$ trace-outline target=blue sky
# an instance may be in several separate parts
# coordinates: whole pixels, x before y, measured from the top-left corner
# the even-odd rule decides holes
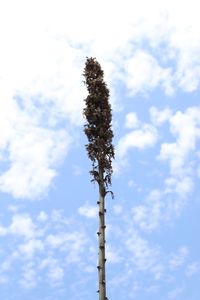
[[[198,237],[200,201],[199,197],[200,159],[199,143],[200,135],[200,112],[199,97],[200,75],[200,35],[199,6],[197,1],[155,1],[136,0],[112,1],[22,0],[14,1],[8,0],[0,2],[0,161],[0,298],[7,300],[34,300],[39,298],[43,300],[85,299],[90,300],[97,299],[97,208],[98,188],[90,182],[89,172],[91,165],[84,146],[87,142],[83,132],[83,100],[87,94],[82,75],[86,56],[95,56],[102,66],[111,95],[110,99],[113,110],[113,127],[116,158],[114,162],[113,187],[116,199],[107,198],[107,293],[109,299],[197,300],[200,281],[200,245]]]

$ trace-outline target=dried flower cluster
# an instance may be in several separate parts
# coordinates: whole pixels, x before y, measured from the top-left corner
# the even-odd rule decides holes
[[[101,169],[103,173],[103,179],[106,187],[111,185],[112,165],[112,160],[114,157],[114,148],[112,144],[113,133],[111,127],[112,115],[111,111],[111,107],[108,100],[109,98],[109,91],[106,84],[103,79],[104,73],[100,65],[95,58],[87,58],[83,74],[85,78],[84,84],[85,82],[89,94],[85,100],[86,106],[84,110],[84,114],[88,123],[84,127],[84,131],[87,136],[89,142],[86,146],[88,153],[89,158],[92,160],[93,165],[93,169],[90,173],[92,174],[94,180],[99,183],[99,170]]]

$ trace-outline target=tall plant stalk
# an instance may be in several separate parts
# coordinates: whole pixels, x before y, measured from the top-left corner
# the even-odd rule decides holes
[[[97,203],[99,207],[99,229],[97,233],[98,235],[98,265],[99,291],[98,289],[99,296],[99,300],[104,300],[108,299],[106,295],[106,269],[105,265],[106,261],[105,250],[105,211],[106,213],[105,204],[105,198],[107,193],[110,191],[113,197],[113,192],[108,190],[109,186],[111,186],[112,164],[112,159],[114,159],[114,148],[112,144],[113,134],[111,127],[112,117],[111,107],[109,101],[109,91],[106,84],[103,79],[104,73],[100,65],[95,58],[87,58],[86,61],[84,71],[85,83],[89,94],[85,100],[86,106],[84,109],[84,115],[87,121],[84,127],[84,131],[88,139],[88,143],[85,147],[92,162],[92,169],[90,172],[92,176],[92,181],[98,182],[99,190],[99,199]]]

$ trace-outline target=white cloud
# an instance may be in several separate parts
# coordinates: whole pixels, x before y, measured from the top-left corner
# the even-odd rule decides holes
[[[57,259],[56,259],[51,256],[45,256],[45,258],[41,260],[39,267],[39,270],[44,270],[46,268],[54,268],[52,267],[58,264],[58,263]]]
[[[45,211],[41,211],[38,216],[37,219],[38,221],[43,222],[47,221],[48,220],[48,216],[46,212]]]
[[[52,36],[40,13],[45,7],[36,2],[28,6],[21,0],[15,8],[17,13],[13,15],[12,23],[5,17],[6,13],[12,14],[6,4],[1,7],[1,13],[4,12],[1,18],[1,28],[4,27],[4,31],[0,31],[2,50],[0,61],[2,65],[0,77],[0,85],[1,89],[0,98],[1,111],[0,116],[0,131],[1,135],[0,150],[0,158],[5,159],[9,166],[0,177],[0,190],[9,193],[18,198],[36,198],[42,196],[47,190],[56,174],[56,165],[67,153],[71,139],[65,128],[61,129],[56,128],[59,123],[68,118],[75,124],[81,120],[81,105],[74,105],[77,100],[80,104],[83,99],[80,68],[76,67],[77,51],[60,40]],[[33,11],[41,16],[37,19],[37,25],[32,16]],[[21,14],[20,4],[25,11]],[[74,86],[80,85],[79,90]]]
[[[113,92],[112,102],[115,102],[116,91],[119,81],[123,82],[132,93],[145,92],[160,87],[169,93],[178,88],[188,91],[192,91],[198,88],[200,80],[200,61],[199,56],[200,40],[198,32],[199,20],[197,5],[195,0],[189,3],[166,1],[162,5],[159,1],[154,0],[149,3],[143,0],[138,3],[128,0],[124,2],[111,0],[93,4],[91,0],[86,0],[84,4],[77,0],[70,4],[64,0],[54,1],[29,1],[29,5],[23,0],[17,2],[10,0],[0,4],[0,35],[1,39],[0,74],[0,158],[9,163],[9,168],[1,175],[0,186],[1,190],[19,198],[30,198],[39,197],[46,192],[56,174],[55,164],[58,158],[64,156],[63,152],[67,153],[70,140],[69,135],[63,136],[63,131],[56,130],[56,126],[67,119],[74,125],[82,125],[82,115],[83,101],[86,92],[82,82],[83,61],[86,55],[94,55],[99,59],[105,71],[106,79]],[[51,161],[39,160],[38,151],[49,157],[54,150],[58,153]],[[35,166],[22,160],[22,151]],[[163,144],[163,155],[172,150],[168,149]],[[45,134],[44,146],[33,147],[39,145]],[[20,179],[18,187],[13,177]],[[43,176],[43,181],[39,182],[39,173]],[[16,151],[20,152],[21,156],[16,157]],[[53,145],[48,145],[50,139]],[[163,122],[163,115],[159,122]],[[30,141],[26,139],[30,134]]]
[[[120,285],[123,285],[128,282],[128,280],[132,277],[133,273],[133,272],[130,267],[129,269],[126,269],[126,272],[119,272],[121,273],[116,276],[112,276],[114,277],[109,281],[109,284],[110,286],[115,288]],[[131,284],[135,285],[133,287],[134,290],[140,289],[140,287],[139,283],[135,282]]]
[[[200,137],[200,122],[199,118],[200,108],[198,107],[190,107],[184,112],[179,111],[169,119],[170,125],[170,130],[173,135],[177,138],[177,141],[173,143],[163,143],[161,146],[160,159],[164,160],[168,160],[170,164],[170,169],[172,174],[175,175],[182,173],[184,165],[187,162],[189,154],[194,151],[195,152],[197,139]]]
[[[32,221],[32,220],[29,215],[25,215],[17,214],[13,216],[12,221],[8,229],[8,232],[14,235],[24,236],[26,238],[30,238],[34,236],[35,234],[35,229],[36,229],[34,224]]]
[[[187,198],[188,194],[193,190],[194,182],[193,176],[197,174],[197,170],[195,171],[193,158],[196,151],[197,143],[200,137],[200,123],[199,116],[200,110],[198,106],[194,107],[196,106],[187,108],[184,112],[179,111],[172,115],[169,120],[170,126],[170,131],[172,135],[176,140],[170,143],[165,142],[161,144],[161,148],[159,158],[164,161],[168,161],[169,163],[170,176],[165,179],[165,194],[176,192],[182,199]],[[181,205],[181,203],[176,201],[175,204]]]
[[[161,201],[162,193],[158,190],[152,190],[148,196],[147,197],[144,203],[140,205],[134,206],[132,210],[134,223],[135,222],[142,230],[149,232],[150,232],[155,229],[159,226],[161,221],[163,221],[163,217],[164,205],[162,199]]]
[[[147,196],[142,204],[134,206],[132,211],[134,222],[143,230],[147,232],[151,232],[160,226],[164,222],[170,222],[171,218],[179,216],[189,199],[188,196],[193,190],[194,186],[194,175],[196,175],[197,171],[195,171],[195,163],[192,158],[196,152],[196,146],[200,135],[199,106],[190,107],[183,112],[179,111],[173,114],[171,110],[167,108],[160,111],[154,107],[150,109],[151,118],[155,126],[158,126],[167,121],[170,126],[170,132],[175,140],[169,143],[165,142],[161,144],[161,148],[159,158],[165,161],[169,161],[169,175],[165,178],[161,184],[163,187],[159,189],[153,189]],[[136,129],[125,135],[119,142],[117,149],[118,160],[121,154],[122,159],[117,163],[119,164],[124,161],[124,157],[126,158],[127,151],[132,147],[141,148],[140,139],[135,138],[139,129]],[[145,124],[140,123],[141,129],[145,128]],[[149,128],[154,128],[151,124]],[[156,128],[155,131],[157,135]]]
[[[7,233],[7,228],[3,227],[0,225],[0,236],[5,236]]]
[[[174,29],[170,37],[169,42],[170,48],[176,50],[177,66],[176,76],[178,83],[180,87],[187,91],[193,91],[198,87],[199,83],[199,58],[198,53],[200,46],[200,41],[198,33],[198,29],[199,23],[197,12],[197,1],[193,1],[192,6],[186,1],[185,1],[182,7],[181,14],[178,14],[178,5],[174,7],[173,12],[171,9],[170,20],[171,24],[173,24]],[[186,15],[188,16],[187,20],[185,19]]]
[[[153,89],[159,85],[163,85],[167,94],[172,93],[172,88],[170,83],[171,79],[170,68],[164,68],[166,69],[160,67],[158,61],[149,53],[142,50],[138,50],[134,55],[134,56],[129,59],[128,60],[125,66],[126,72],[127,72],[126,77],[126,83],[128,88],[133,95],[141,91],[145,92],[149,90]]]
[[[130,230],[130,234],[126,241],[126,246],[127,248],[130,252],[132,257],[131,260],[138,270],[143,271],[148,271],[153,273],[155,277],[156,278],[160,278],[162,275],[164,269],[161,263],[160,254],[159,248],[157,247],[151,246],[148,241],[142,238],[136,231],[132,230]]]
[[[122,157],[124,157],[131,148],[135,148],[141,150],[154,146],[156,142],[158,137],[156,128],[149,124],[142,124],[141,129],[137,129],[130,132],[126,134],[120,139],[116,149],[117,155],[117,156]]]
[[[167,108],[166,108],[162,110],[158,110],[158,108],[156,107],[151,107],[149,111],[150,111],[150,115],[152,123],[157,126],[161,125],[165,122],[169,120],[172,114],[172,113],[171,109]]]
[[[51,267],[48,273],[48,277],[53,283],[57,283],[62,281],[64,276],[64,272],[62,268],[59,266],[53,266],[55,267]]]
[[[143,203],[139,205],[134,206],[132,210],[134,223],[146,232],[150,232],[158,228],[163,222],[163,221],[168,222],[175,216],[179,216],[181,212],[189,200],[188,195],[192,192],[194,185],[194,177],[198,171],[195,171],[195,164],[192,158],[196,152],[196,146],[200,136],[200,126],[199,115],[200,111],[198,106],[196,107],[190,107],[183,112],[178,111],[174,115],[169,108],[159,111],[156,107],[152,107],[150,110],[151,117],[153,124],[158,126],[167,121],[170,126],[170,131],[175,141],[169,143],[165,142],[161,144],[161,148],[159,158],[164,161],[169,161],[169,175],[164,180],[162,184],[164,188],[154,189],[148,194]],[[135,139],[132,144],[132,139],[126,137],[131,137],[132,133],[128,134],[120,141],[121,153],[126,153],[128,149],[135,146]]]
[[[135,112],[131,112],[127,114],[125,118],[126,118],[125,121],[125,127],[128,128],[132,129],[133,128],[137,128],[139,124],[138,118],[136,113]]]
[[[5,128],[6,135],[2,139],[0,149],[1,156],[7,152],[7,160],[10,164],[5,172],[0,177],[0,187],[1,191],[10,193],[17,198],[27,198],[32,199],[41,196],[46,191],[56,174],[55,168],[56,164],[60,162],[68,150],[70,138],[68,136],[63,130],[55,130],[43,128],[38,124],[33,124],[37,121],[24,113],[16,110],[16,112],[11,118],[10,123],[9,120]],[[0,124],[0,131],[3,131],[4,123],[7,122],[5,114],[2,117],[3,124]]]
[[[59,218],[55,218],[56,211],[52,214],[48,214],[43,210],[34,218],[27,214],[14,214],[9,224],[3,227],[5,229],[6,241],[1,249],[2,261],[0,265],[0,278],[10,278],[10,283],[16,279],[19,284],[26,288],[33,288],[38,284],[42,282],[47,282],[52,285],[62,284],[65,275],[68,276],[68,270],[71,264],[76,265],[78,270],[82,272],[81,268],[95,260],[94,255],[90,248],[92,248],[92,242],[86,234],[84,223],[80,224],[75,220],[62,218],[64,217],[60,212],[56,213]],[[84,265],[81,259],[87,251],[87,249],[90,253],[89,257],[84,259]],[[113,262],[115,258],[110,250]],[[42,219],[38,218],[38,216],[42,216]]]
[[[121,256],[119,252],[115,249],[114,249],[109,245],[107,245],[106,248],[106,258],[109,263],[113,264],[120,263],[121,259]]]
[[[78,211],[80,215],[82,215],[86,217],[87,218],[96,218],[97,216],[98,211],[98,207],[90,204],[87,201],[83,206],[79,207]]]
[[[80,223],[75,220],[63,218],[62,213],[58,212],[56,217],[56,212],[47,214],[44,210],[32,217],[21,214],[21,221],[15,221],[15,230],[10,231],[11,225],[13,221],[5,227],[9,233],[6,240],[7,244],[3,248],[2,262],[0,266],[0,277],[9,279],[10,285],[15,279],[24,288],[31,289],[43,284],[53,286],[64,286],[69,287],[68,280],[69,276],[75,271],[78,276],[83,274],[93,278],[95,271],[95,267],[97,255],[96,240],[95,236],[91,234],[92,240],[88,235],[88,230],[90,222],[86,220]],[[120,225],[118,218],[114,217],[114,223],[108,229],[108,242],[106,248],[106,255],[111,268],[120,267],[122,275],[109,279],[109,284],[114,287],[120,283],[125,286],[130,286],[135,279],[142,274],[147,274],[150,279],[154,281],[159,282],[166,278],[169,265],[173,268],[177,268],[184,265],[186,261],[188,252],[185,246],[181,247],[173,254],[168,255],[158,246],[141,236],[141,233],[135,229],[135,225],[129,212],[123,210],[120,215],[122,222]],[[159,193],[155,190],[151,197],[159,198]],[[29,228],[27,232],[21,229],[22,225]],[[10,249],[10,243],[12,239],[14,251]],[[46,215],[41,221],[38,216]],[[25,216],[29,217],[30,221],[25,221]],[[145,288],[144,284],[141,288]]]
[[[25,267],[23,269],[23,276],[19,281],[20,284],[25,288],[30,289],[34,288],[37,284],[38,280],[39,279],[32,263],[30,263]]]
[[[65,264],[58,259],[56,257],[56,259],[50,256],[48,256],[40,262],[40,265],[38,266],[39,272],[42,270],[46,270],[47,272],[46,276],[49,283],[53,286],[61,285],[63,282],[63,281],[65,274]],[[62,263],[62,267],[61,265]]]
[[[183,199],[188,197],[188,196],[192,190],[194,185],[193,180],[193,179],[187,176],[181,176],[181,178],[171,177],[167,178],[165,181],[165,191],[163,191],[167,194],[171,193],[171,194],[175,192],[178,195]],[[173,204],[178,204],[178,201],[177,201]]]
[[[185,273],[187,277],[190,277],[200,272],[200,262],[194,262],[190,264],[189,264],[186,269]]]
[[[61,234],[57,235],[51,234],[47,236],[46,240],[47,244],[53,248],[57,248],[63,245],[66,239],[68,238],[66,234]]]
[[[45,244],[51,249],[55,249],[53,250],[59,249],[59,251],[65,252],[67,253],[66,258],[66,262],[70,264],[75,262],[80,261],[80,256],[83,250],[84,245],[87,243],[87,239],[85,235],[85,233],[81,232],[83,231],[79,232],[74,231],[74,232],[63,233],[63,232],[56,234],[49,234],[46,238]]]
[[[29,259],[33,257],[34,254],[39,252],[44,251],[44,245],[42,241],[37,239],[30,239],[29,241],[23,244],[20,244],[19,249],[21,255]]]
[[[188,200],[188,195],[191,191],[193,186],[193,181],[189,178],[177,179],[169,178],[164,181],[164,185],[163,189],[155,190],[150,191],[142,203],[138,205],[135,205],[132,209],[134,223],[142,230],[149,233],[157,229],[166,222],[167,223],[171,221],[175,217],[179,217],[181,213],[187,204],[189,199]]]
[[[180,17],[178,0],[175,4],[169,1],[164,4],[154,0],[149,6],[144,0],[135,6],[133,1],[127,0],[125,5],[120,0],[117,4],[113,0],[106,4],[106,12],[103,8],[104,4],[97,3],[93,6],[91,0],[87,0],[84,5],[78,1],[69,4],[60,0],[58,5],[56,1],[49,2],[46,10],[47,2],[39,3],[39,1],[30,2],[29,6],[23,1],[19,1],[18,5],[12,4],[16,13],[12,17],[15,27],[15,33],[9,18],[4,17],[10,13],[10,4],[3,4],[1,8],[1,28],[7,28],[7,35],[3,30],[2,35],[4,48],[2,49],[4,58],[9,56],[11,62],[2,58],[2,65],[12,77],[13,85],[27,86],[30,81],[30,74],[36,81],[39,89],[44,82],[37,83],[37,74],[41,80],[46,77],[46,89],[55,69],[59,76],[53,80],[55,84],[62,81],[63,71],[69,69],[71,55],[76,64],[76,55],[80,57],[80,52],[74,48],[82,46],[82,53],[88,52],[103,58],[106,63],[110,65],[118,60],[120,68],[125,56],[130,57],[130,62],[138,55],[143,55],[148,68],[149,64],[158,67],[152,73],[148,72],[140,75],[140,68],[138,76],[141,88],[147,85],[150,78],[150,86],[155,86],[160,80],[157,74],[164,68],[160,67],[156,59],[152,59],[151,54],[140,50],[144,39],[155,51],[161,52],[162,60],[177,59],[179,63],[176,78],[182,77],[177,75],[187,71],[188,65],[192,65],[193,60],[199,61],[196,52],[199,46],[199,40],[197,32],[199,21],[195,8],[195,0],[191,6],[182,5],[181,15],[187,15],[187,21]],[[159,48],[161,43],[165,43],[166,49]],[[82,25],[81,27],[77,25],[77,18]],[[104,15],[104,22],[101,22],[101,15]],[[81,12],[76,12],[78,4]],[[112,35],[112,48],[109,40]],[[117,74],[110,68],[114,77]],[[38,16],[36,25],[34,16]],[[19,65],[23,71],[19,74]],[[133,55],[135,48],[139,50]],[[16,49],[13,56],[13,53],[12,49]],[[116,7],[113,15],[113,7]],[[109,21],[112,14],[112,22]],[[146,10],[142,9],[145,4]],[[38,58],[33,60],[29,57]],[[23,14],[20,8],[23,7]],[[191,53],[196,54],[191,57]],[[59,63],[59,68],[55,65]],[[68,51],[68,55],[64,55]]]
[[[176,254],[173,254],[169,261],[169,267],[173,270],[174,270],[184,265],[189,255],[189,251],[188,247],[184,246],[183,246],[179,248]]]

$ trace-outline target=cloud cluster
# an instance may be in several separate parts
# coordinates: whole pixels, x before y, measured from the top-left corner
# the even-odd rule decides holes
[[[85,216],[87,218],[97,218],[98,214],[98,207],[90,204],[87,201],[83,206],[79,207],[78,211],[80,215]]]
[[[91,226],[91,220],[85,219],[76,220],[72,218],[64,218],[62,212],[58,211],[53,211],[48,213],[44,211],[40,211],[37,215],[31,217],[29,213],[15,213],[11,216],[10,223],[1,224],[0,229],[1,240],[7,241],[1,249],[0,276],[0,283],[2,286],[13,285],[14,281],[18,283],[15,288],[28,291],[34,288],[36,290],[42,286],[48,287],[44,293],[48,296],[47,290],[52,289],[58,293],[61,288],[73,298],[80,296],[85,290],[85,283],[95,285],[95,280],[97,257],[97,238],[93,230],[95,226]],[[107,229],[106,257],[110,272],[108,282],[111,295],[114,290],[116,291],[120,285],[119,293],[121,293],[121,286],[133,289],[133,280],[134,282],[134,293],[137,293],[142,287],[148,293],[155,290],[155,284],[158,290],[164,284],[172,288],[172,284],[168,282],[169,277],[174,278],[174,273],[183,270],[183,277],[195,276],[199,271],[199,262],[190,262],[190,249],[185,245],[180,246],[176,251],[168,253],[158,245],[143,235],[136,228],[131,216],[132,212],[122,207],[120,209],[112,208],[123,221],[120,223],[116,215],[109,218]],[[151,285],[148,287],[140,282],[141,273],[143,276],[147,275],[150,280]],[[91,227],[92,234],[87,234]],[[90,289],[93,295],[94,290]],[[128,296],[127,291],[124,295]]]
[[[57,167],[68,152],[69,146],[72,141],[69,130],[65,130],[68,121],[76,125],[81,124],[82,120],[81,115],[82,101],[84,97],[83,86],[81,82],[81,74],[82,62],[80,58],[79,51],[53,34],[49,27],[50,15],[47,24],[43,17],[44,9],[46,14],[47,1],[44,6],[37,2],[28,4],[21,0],[17,5],[10,0],[11,4],[1,4],[0,33],[2,48],[0,59],[1,68],[0,75],[0,104],[1,110],[0,131],[1,135],[0,148],[0,158],[3,165],[0,178],[0,190],[10,194],[16,198],[34,199],[45,195],[57,173]]]
[[[185,112],[178,111],[171,117],[169,121],[171,134],[173,135],[176,141],[172,143],[168,143],[164,142],[161,146],[160,154],[159,159],[169,162],[170,172],[170,177],[166,179],[165,183],[166,185],[166,193],[176,192],[180,197],[185,198],[192,191],[193,187],[193,178],[196,174],[194,165],[195,165],[196,154],[197,150],[197,144],[200,137],[200,125],[199,116],[200,108],[197,106],[186,108]]]
[[[172,143],[163,143],[161,147],[160,155],[160,159],[164,160],[169,161],[170,165],[170,170],[172,175],[176,175],[181,173],[185,167],[185,163],[188,161],[190,153],[195,151],[198,138],[200,137],[200,125],[199,116],[200,108],[195,106],[187,108],[185,112],[178,111],[169,119],[170,125],[170,130],[172,134],[176,138],[176,142]]]
[[[157,129],[151,124],[139,122],[139,121],[135,112],[131,112],[126,115],[125,127],[126,127],[133,130],[130,131],[120,138],[116,150],[117,156],[120,160],[121,159],[126,156],[128,151],[132,148],[133,149],[143,150],[147,148],[152,147],[156,144],[158,137]]]
[[[80,262],[85,248],[88,247],[88,239],[84,227],[78,228],[79,225],[72,220],[64,219],[59,211],[52,211],[49,215],[42,210],[35,219],[28,214],[17,213],[13,215],[10,223],[6,226],[0,225],[0,231],[1,239],[8,239],[12,244],[12,248],[5,246],[2,253],[1,267],[0,276],[6,281],[9,273],[10,281],[16,280],[13,268],[17,268],[18,273],[17,278],[18,284],[29,289],[41,284],[42,280],[47,280],[52,285],[61,285],[66,275],[66,270],[71,265],[80,263],[80,268],[84,269],[88,264]],[[9,272],[13,272],[12,276]]]
[[[196,262],[191,263],[188,265],[185,273],[187,277],[190,277],[200,272],[200,262],[198,261],[194,261]]]
[[[199,106],[192,106],[183,111],[178,111],[174,113],[168,108],[159,111],[156,107],[150,107],[150,115],[153,128],[155,128],[155,133],[159,129],[159,135],[156,139],[161,142],[160,144],[160,148],[156,163],[161,164],[168,163],[167,167],[169,173],[163,174],[164,179],[160,183],[161,187],[154,187],[145,198],[142,204],[134,206],[132,210],[135,223],[142,229],[150,232],[159,227],[163,220],[168,221],[175,216],[179,216],[188,201],[188,197],[194,189],[194,183],[195,179],[198,174],[197,159],[198,161],[198,151],[197,147],[200,136],[200,126],[199,115],[200,111]],[[170,130],[168,134],[170,142],[162,141],[166,128]],[[141,139],[131,139],[132,143],[136,143]],[[126,148],[125,138],[122,147]],[[165,124],[165,129],[161,126]]]
[[[0,189],[19,198],[33,198],[42,195],[47,190],[56,174],[56,170],[53,166],[57,160],[55,157],[51,160],[42,159],[34,161],[40,150],[42,157],[50,157],[52,152],[60,152],[57,157],[63,157],[63,150],[70,142],[69,135],[64,137],[62,131],[56,130],[58,125],[67,132],[62,122],[68,120],[74,125],[80,125],[82,121],[81,111],[83,106],[84,90],[81,77],[85,55],[97,56],[101,63],[114,96],[116,96],[118,83],[122,82],[132,94],[145,93],[158,87],[162,88],[166,93],[171,94],[177,89],[182,89],[186,91],[193,91],[198,88],[200,77],[200,62],[199,58],[200,40],[198,32],[199,24],[199,18],[196,7],[197,3],[195,0],[191,2],[169,1],[160,2],[156,0],[149,3],[143,0],[138,3],[128,0],[124,1],[94,2],[88,0],[83,3],[77,0],[70,4],[64,0],[54,1],[29,1],[29,5],[23,0],[16,2],[11,0],[0,4],[0,36],[1,40],[0,73],[0,103],[1,119],[0,123],[1,141],[0,158],[7,160],[8,166],[1,176]],[[142,150],[144,144],[152,144],[152,140],[155,135],[151,128],[142,128],[144,139],[137,146]],[[126,148],[135,147],[130,139],[138,138],[139,132],[129,133],[125,139]],[[14,178],[21,179],[17,188]],[[25,154],[29,163],[21,158]],[[171,150],[163,149],[163,155]],[[43,184],[38,178],[44,178]],[[33,144],[39,145],[34,150]]]
[[[29,112],[25,109],[21,109],[15,100],[7,97],[6,104],[3,104],[5,99],[0,100],[2,107],[0,114],[1,119],[0,124],[1,141],[0,142],[0,160],[4,165],[4,172],[1,172],[0,179],[0,190],[11,194],[17,198],[22,198],[31,199],[39,197],[46,191],[56,174],[55,166],[63,160],[64,155],[68,152],[70,143],[70,137],[64,129],[59,129],[47,127],[42,125],[39,118],[42,111],[37,112],[37,110]]]
[[[126,83],[127,87],[133,95],[139,92],[145,93],[150,91],[161,85],[164,89],[167,94],[172,93],[172,87],[170,81],[171,74],[170,68],[161,68],[158,61],[149,53],[141,49],[136,52],[132,58],[128,59],[125,66],[126,74]],[[153,72],[153,77],[152,75]]]
[[[156,279],[159,279],[162,275],[164,266],[161,263],[160,251],[157,247],[153,246],[150,245],[148,241],[140,236],[137,231],[132,230],[131,228],[129,237],[126,242],[127,248],[130,251],[132,258],[131,260],[138,270],[143,271],[147,271],[147,270],[154,275]]]

